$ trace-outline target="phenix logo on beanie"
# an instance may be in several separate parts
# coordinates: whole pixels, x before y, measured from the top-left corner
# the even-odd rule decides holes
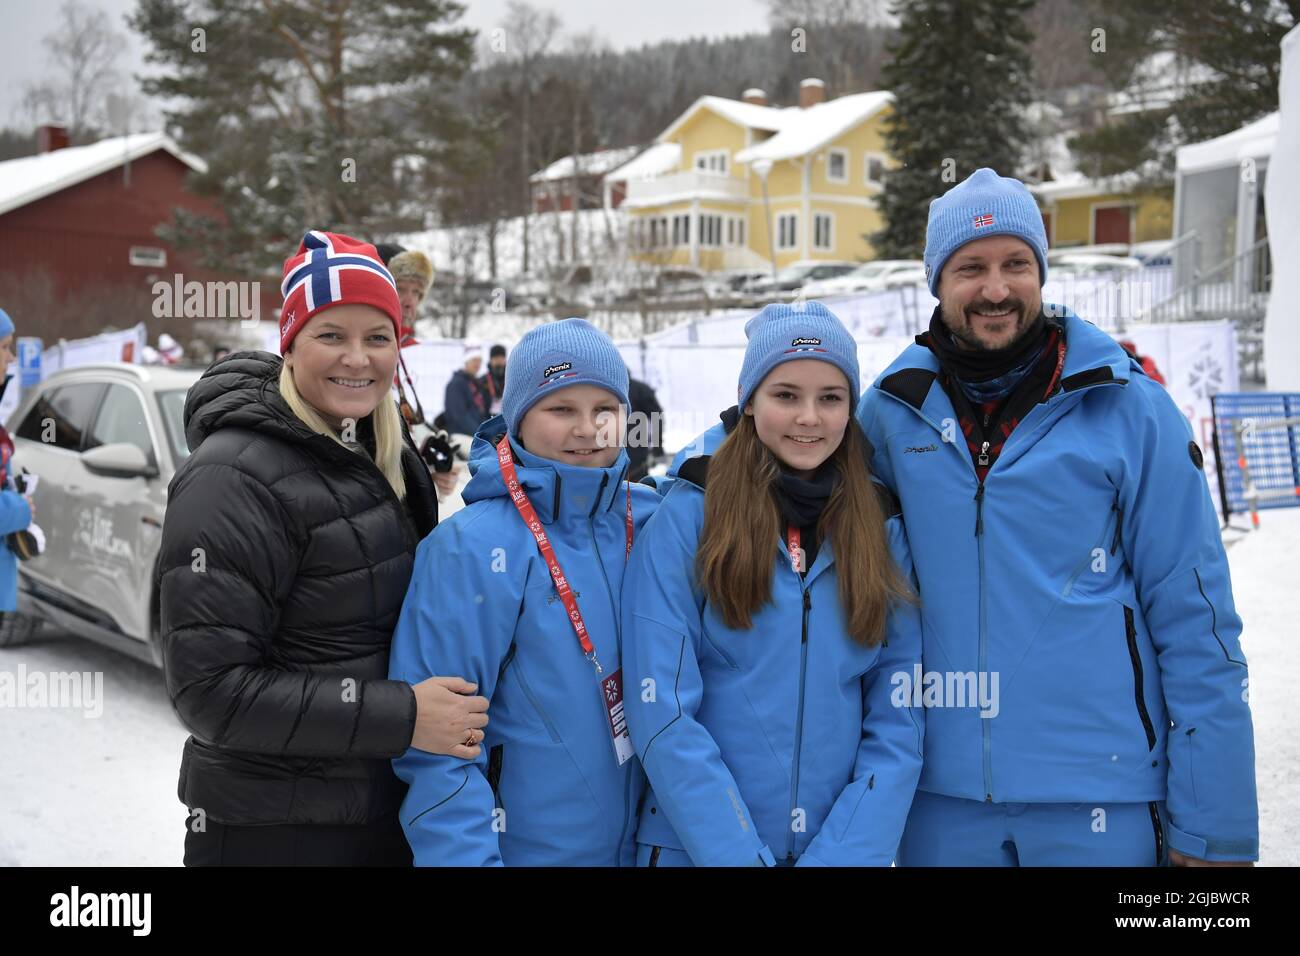
[[[285,353],[298,333],[318,313],[333,306],[348,304],[370,305],[384,313],[393,322],[395,337],[400,336],[401,306],[393,276],[383,264],[374,245],[340,234],[312,230],[305,234],[297,252],[285,261],[281,290],[284,300],[280,333],[280,352]]]
[[[770,303],[746,323],[745,331],[748,341],[737,389],[738,406],[743,410],[764,378],[781,363],[802,359],[816,359],[834,364],[845,374],[854,401],[859,393],[859,373],[856,342],[834,313],[819,301],[810,301],[796,304]]]
[[[622,405],[628,405],[628,371],[619,351],[606,334],[582,319],[570,318],[559,321],[545,323],[530,330],[512,350],[502,401],[502,413],[511,436],[517,435],[520,422],[531,407],[545,396],[572,385],[587,384],[602,388],[612,393]]]

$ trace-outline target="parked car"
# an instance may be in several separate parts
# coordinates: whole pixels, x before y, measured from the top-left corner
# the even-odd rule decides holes
[[[740,295],[748,284],[761,281],[771,275],[770,271],[750,269],[742,269],[724,272],[720,277],[731,295]]]
[[[157,645],[158,605],[154,576],[170,479],[188,455],[182,418],[186,392],[201,374],[200,370],[113,363],[81,366],[57,372],[25,394],[7,424],[15,446],[11,467],[24,469],[40,477],[34,496],[36,519],[46,538],[45,552],[19,564],[19,611],[6,616],[0,645],[23,643],[47,622],[161,667],[161,655]]]
[[[917,260],[873,260],[841,275],[809,282],[803,286],[803,297],[807,299],[872,291],[884,287],[886,278],[899,273],[914,272],[919,267],[924,282],[924,264]]]
[[[1054,251],[1047,254],[1048,278],[1066,275],[1076,275],[1092,273],[1112,274],[1116,277],[1121,273],[1137,270],[1143,267],[1142,261],[1136,257],[1094,253],[1084,253],[1064,251]]]
[[[727,297],[732,293],[724,281],[701,270],[692,267],[675,266],[662,269],[657,273],[651,294],[657,299],[718,299]]]
[[[777,272],[775,276],[746,284],[743,291],[750,300],[759,299],[786,298],[810,281],[827,279],[848,273],[857,267],[856,263],[837,261],[801,261],[789,265]]]

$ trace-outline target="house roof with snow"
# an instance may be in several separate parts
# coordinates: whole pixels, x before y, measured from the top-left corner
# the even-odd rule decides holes
[[[869,119],[894,102],[893,94],[887,90],[846,95],[819,103],[807,108],[791,107],[772,111],[780,116],[775,135],[735,154],[737,162],[746,163],[761,159],[776,161],[804,156],[817,150],[859,124]]]
[[[700,97],[667,126],[657,138],[657,142],[664,142],[672,136],[692,117],[701,110],[709,110],[739,126],[773,132],[780,130],[783,124],[782,115],[790,109],[766,106],[717,96],[705,95]]]
[[[677,169],[681,160],[681,144],[673,142],[661,142],[653,145],[638,154],[634,158],[606,174],[605,181],[622,181],[648,179]]]
[[[0,162],[0,214],[3,214],[160,150],[167,152],[195,171],[202,172],[207,169],[202,160],[182,150],[171,138],[160,132],[112,137],[87,146],[68,147],[45,153]]]
[[[602,176],[608,172],[626,163],[639,153],[643,147],[637,146],[601,150],[577,156],[577,170],[579,175],[593,175]],[[573,177],[575,170],[574,156],[568,155],[554,162],[530,176],[530,182],[537,183],[569,179]]]

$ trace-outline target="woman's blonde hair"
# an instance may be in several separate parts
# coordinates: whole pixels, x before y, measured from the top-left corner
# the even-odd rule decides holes
[[[696,571],[702,587],[729,629],[749,630],[753,615],[771,600],[777,543],[785,527],[773,492],[781,479],[778,459],[759,439],[752,415],[742,415],[738,424],[710,460],[705,496],[705,516],[697,553]],[[865,460],[864,438],[851,418],[842,441],[832,456],[841,476],[818,521],[818,535],[832,549],[837,567],[838,592],[847,628],[855,642],[874,647],[882,641],[889,612],[895,602],[912,602],[916,599],[896,566],[887,541],[886,518]]]
[[[406,487],[401,465],[401,456],[404,443],[397,405],[386,395],[370,416],[372,420],[376,447],[375,463],[401,501],[406,498]],[[301,396],[288,363],[283,363],[279,379],[279,390],[290,410],[313,431],[330,438],[347,448],[337,432],[329,425],[319,412]]]

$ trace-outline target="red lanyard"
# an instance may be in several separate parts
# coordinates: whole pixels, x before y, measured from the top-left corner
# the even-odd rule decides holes
[[[791,522],[787,529],[787,546],[792,568],[797,573],[807,570],[802,565],[804,556],[801,547],[801,533],[799,528]]]
[[[598,674],[602,672],[581,613],[567,579],[556,558],[548,537],[526,493],[518,479],[508,435],[504,435],[497,445],[499,466],[510,496],[526,525],[534,536],[538,549],[547,565],[558,595],[566,610],[583,652],[596,668]],[[633,536],[633,521],[629,480],[627,490],[626,539],[625,562],[632,548]]]

